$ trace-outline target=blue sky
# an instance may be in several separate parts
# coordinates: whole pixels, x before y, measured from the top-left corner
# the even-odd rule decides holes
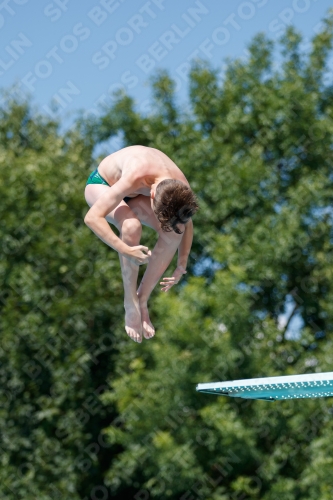
[[[302,33],[306,44],[319,28],[322,19],[333,4],[333,0],[256,0],[242,1],[208,0],[85,0],[59,0],[36,2],[32,0],[5,0],[0,3],[0,28],[1,32],[0,69],[1,88],[16,84],[19,92],[29,92],[36,103],[48,114],[53,115],[52,101],[57,104],[59,116],[64,120],[80,109],[90,113],[98,113],[98,103],[111,104],[113,91],[122,88],[136,99],[138,109],[144,112],[149,108],[149,79],[160,68],[165,68],[176,81],[178,102],[185,102],[187,93],[187,72],[190,61],[196,57],[206,58],[215,67],[222,70],[226,57],[245,57],[247,44],[258,31],[264,32],[275,41],[288,23],[294,24]]]

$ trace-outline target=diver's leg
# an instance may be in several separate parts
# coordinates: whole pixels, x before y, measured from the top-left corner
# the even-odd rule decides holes
[[[142,326],[139,300],[137,294],[137,282],[139,267],[123,256],[118,253],[121,267],[124,291],[125,325],[125,329],[130,338],[137,342],[142,342]],[[140,242],[142,227],[138,218],[124,201],[121,201],[119,205],[111,212],[106,216],[106,220],[114,225],[119,231],[119,236],[124,242],[130,246],[137,246]],[[92,206],[100,196],[104,194],[110,187],[101,184],[95,185],[90,185],[86,186],[85,195],[86,200],[89,206]]]
[[[129,206],[139,219],[141,223],[155,230],[158,234],[158,239],[153,251],[140,285],[138,289],[138,295],[140,303],[141,316],[143,328],[143,333],[145,338],[150,338],[155,334],[155,330],[150,320],[147,303],[152,291],[169,265],[174,255],[178,248],[182,238],[182,234],[178,234],[172,231],[167,233],[162,231],[160,224],[151,208],[150,202],[150,198],[142,195],[134,198],[128,202]]]

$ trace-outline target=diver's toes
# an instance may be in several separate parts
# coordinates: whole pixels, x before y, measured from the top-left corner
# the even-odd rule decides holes
[[[147,323],[144,320],[143,324],[144,332],[144,337],[147,339],[149,339],[155,335],[155,331],[153,327],[152,327]]]
[[[141,334],[138,333],[134,330],[132,328],[126,327],[125,329],[128,336],[134,341],[140,343],[142,342],[142,338]]]

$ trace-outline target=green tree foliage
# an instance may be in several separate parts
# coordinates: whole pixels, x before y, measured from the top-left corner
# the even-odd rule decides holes
[[[94,459],[82,451],[84,447],[103,441],[103,428],[115,418],[113,406],[100,406],[99,397],[105,386],[105,374],[113,373],[114,361],[118,348],[115,344],[115,330],[119,329],[122,309],[122,286],[119,274],[117,255],[91,237],[82,221],[86,210],[82,197],[85,180],[91,164],[91,150],[85,146],[85,141],[75,132],[61,136],[55,124],[33,112],[26,103],[11,102],[1,112],[1,239],[2,243],[1,276],[1,447],[0,489],[2,498],[82,498],[92,483],[101,484],[104,469],[108,469],[112,455],[105,446]]]
[[[229,61],[224,78],[206,63],[198,60],[189,75],[189,111],[183,111],[177,100],[174,81],[163,71],[152,80],[153,112],[147,116],[139,115],[130,96],[120,94],[115,104],[94,120],[79,119],[72,131],[62,134],[58,124],[38,114],[27,102],[10,102],[1,109],[0,134],[1,178],[1,368],[1,450],[0,491],[3,499],[89,499],[276,500],[331,500],[333,492],[332,452],[332,400],[297,400],[274,403],[213,397],[194,392],[198,382],[328,371],[332,370],[333,292],[332,224],[333,176],[333,88],[327,79],[327,61],[331,51],[333,18],[328,15],[321,33],[314,37],[309,54],[301,53],[299,34],[289,27],[281,41],[281,65],[273,66],[273,44],[260,34],[252,42],[247,60]],[[87,209],[82,195],[87,175],[95,163],[92,148],[120,132],[126,145],[140,144],[161,149],[181,167],[199,198],[201,208],[194,218],[195,236],[187,274],[182,283],[164,295],[155,290],[150,305],[158,335],[141,346],[128,341],[123,328],[122,286],[118,256],[87,229],[82,221]],[[305,324],[296,338],[288,336],[289,321],[298,314]],[[285,326],[278,321],[288,298],[293,300],[293,310]],[[157,236],[145,227],[142,241],[152,243]]]

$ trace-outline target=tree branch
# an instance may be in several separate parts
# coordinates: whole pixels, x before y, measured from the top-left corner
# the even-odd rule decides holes
[[[283,337],[285,340],[285,335],[290,323],[290,322],[299,306],[300,305],[296,303],[288,319],[285,327],[283,333]]]

